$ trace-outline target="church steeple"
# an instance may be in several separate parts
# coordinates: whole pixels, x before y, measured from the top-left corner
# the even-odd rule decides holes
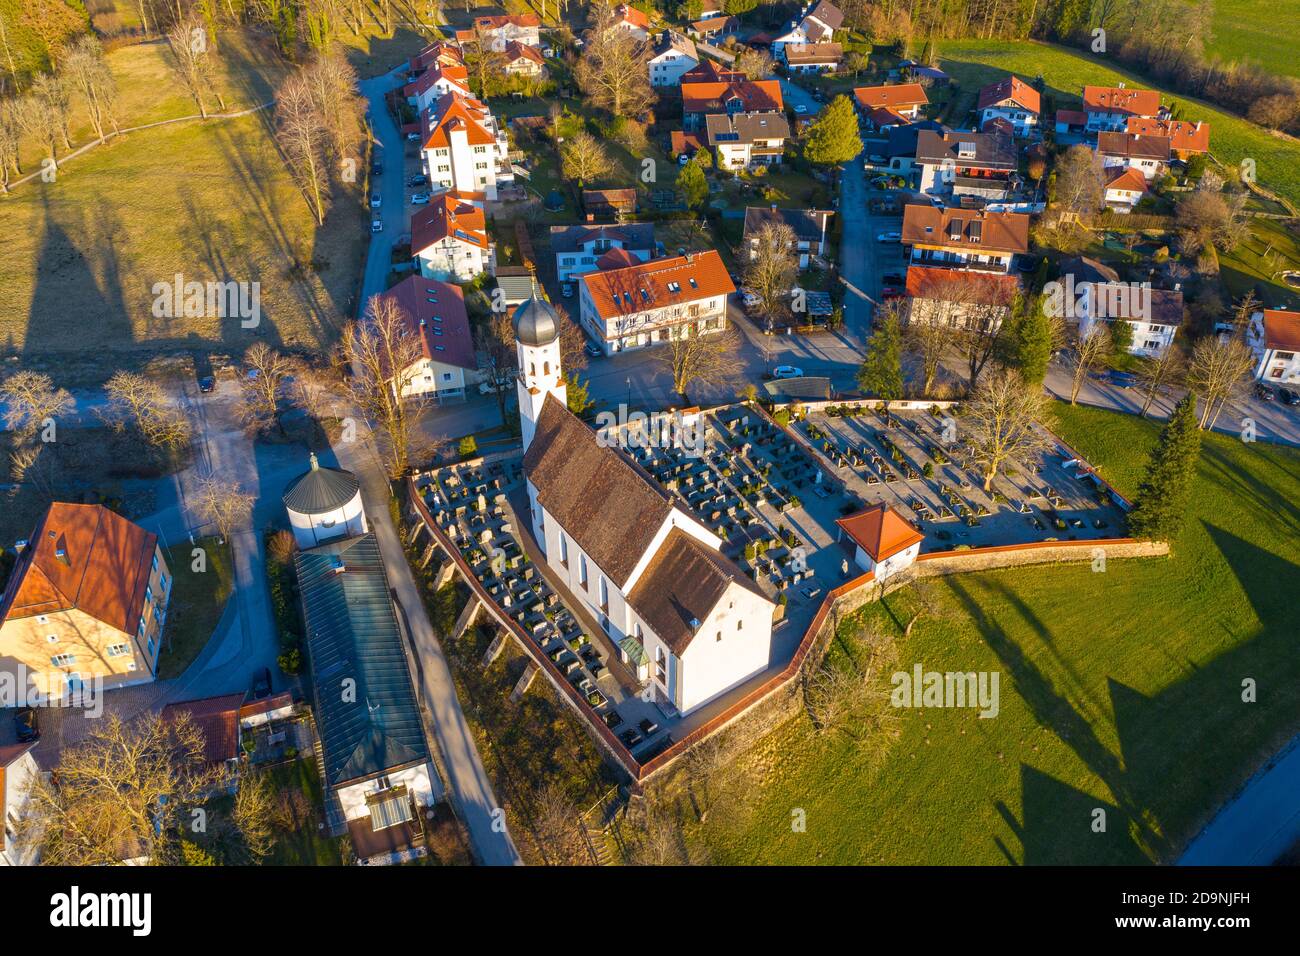
[[[546,396],[550,394],[563,404],[567,404],[567,394],[561,367],[560,334],[560,319],[554,308],[543,298],[534,277],[532,297],[517,308],[512,320],[514,329],[519,370],[517,385],[523,447],[526,452],[532,439]]]

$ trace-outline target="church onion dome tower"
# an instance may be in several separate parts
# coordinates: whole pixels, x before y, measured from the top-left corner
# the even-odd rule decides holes
[[[567,393],[561,367],[560,319],[554,307],[543,300],[534,284],[532,297],[517,308],[512,319],[516,343],[518,374],[516,382],[520,416],[522,445],[525,453],[531,443],[542,408],[548,395],[567,408]]]
[[[533,295],[518,307],[513,318],[516,341],[524,345],[534,347],[544,347],[555,341],[559,335],[559,320],[555,309],[548,303],[540,299],[535,288]]]
[[[349,471],[321,466],[314,452],[310,457],[310,469],[291,483],[286,490],[283,499],[297,544],[302,549],[312,548],[332,539],[360,535],[368,530],[363,508],[359,480]]]

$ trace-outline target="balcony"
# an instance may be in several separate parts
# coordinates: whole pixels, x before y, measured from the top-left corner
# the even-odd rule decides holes
[[[959,271],[995,274],[1000,275],[1007,274],[1010,270],[1010,260],[1004,263],[988,262],[980,262],[972,260],[961,260],[920,252],[913,255],[909,264],[913,265],[948,269]]]

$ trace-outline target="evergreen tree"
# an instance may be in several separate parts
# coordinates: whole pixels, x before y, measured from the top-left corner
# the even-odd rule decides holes
[[[1199,456],[1201,437],[1196,414],[1197,395],[1190,391],[1177,405],[1161,432],[1149,459],[1143,481],[1139,487],[1135,504],[1128,518],[1129,531],[1134,537],[1168,541],[1175,537],[1181,529],[1188,507]]]
[[[687,164],[681,171],[677,180],[677,188],[681,191],[688,206],[692,209],[698,211],[704,204],[708,195],[708,184],[700,165],[692,161]]]
[[[1122,355],[1126,353],[1133,342],[1133,328],[1130,323],[1121,319],[1117,319],[1111,323],[1110,330],[1113,354]]]
[[[853,160],[863,149],[856,112],[847,96],[840,94],[818,116],[811,125],[804,151],[805,156],[812,164],[839,165]]]
[[[857,374],[857,382],[863,393],[888,402],[903,398],[903,380],[901,364],[902,346],[902,330],[898,317],[890,313],[877,323],[869,342],[866,356]]]
[[[1002,337],[1002,361],[1004,365],[1019,372],[1025,383],[1040,385],[1044,381],[1054,344],[1054,335],[1051,321],[1042,308],[1041,300],[1036,297],[1018,299],[1012,313],[1006,335]]]

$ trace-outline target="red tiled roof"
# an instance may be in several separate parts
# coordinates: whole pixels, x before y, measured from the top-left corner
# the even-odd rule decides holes
[[[639,264],[642,260],[631,252],[621,247],[615,247],[610,249],[598,258],[595,263],[598,270],[606,270],[622,268]]]
[[[480,249],[487,249],[488,243],[484,210],[462,199],[458,193],[448,191],[434,196],[427,206],[412,215],[412,254],[417,255],[435,243],[451,238]]]
[[[1193,123],[1179,120],[1163,120],[1140,117],[1128,117],[1125,131],[1146,136],[1161,136],[1169,138],[1171,149],[1182,152],[1206,153],[1209,148],[1210,128],[1208,123],[1200,122]]]
[[[683,113],[696,113],[725,112],[728,99],[739,99],[742,112],[770,111],[783,110],[783,99],[779,82],[775,80],[716,82],[686,82],[684,78],[681,88]]]
[[[291,706],[293,702],[293,694],[286,691],[265,698],[261,700],[252,701],[239,707],[238,716],[242,720]]]
[[[467,67],[460,64],[443,65],[439,64],[429,68],[414,81],[404,87],[403,92],[406,97],[418,96],[434,88],[441,79],[454,84],[462,90],[464,95],[468,96],[470,91]]]
[[[1266,348],[1287,351],[1300,351],[1300,312],[1286,310],[1264,309],[1263,314],[1264,341]]]
[[[906,275],[906,292],[912,298],[939,301],[958,301],[976,304],[1009,306],[1020,288],[1019,279],[1014,275],[1003,275],[914,265],[908,267]]]
[[[1151,159],[1167,163],[1171,154],[1169,137],[1157,135],[1148,136],[1135,133],[1103,131],[1098,133],[1097,142],[1097,150],[1098,154],[1127,158]]]
[[[1041,98],[1038,91],[1014,75],[1010,75],[1002,80],[981,89],[976,109],[981,110],[1008,102],[1021,107],[1035,114],[1039,113],[1041,106]]]
[[[0,621],[76,609],[127,634],[136,634],[158,537],[100,505],[56,502],[51,504],[37,525],[28,546],[19,557],[0,605]]]
[[[843,49],[841,44],[837,42],[806,43],[787,43],[782,50],[787,63],[792,65],[811,64],[830,62],[838,62],[843,57]]]
[[[170,721],[185,713],[204,736],[204,755],[208,764],[215,765],[239,757],[239,713],[244,694],[237,693],[228,695],[169,704],[163,708],[160,715],[163,721]]]
[[[645,30],[649,30],[650,24],[649,17],[642,11],[627,4],[623,4],[615,8],[616,21],[621,21]]]
[[[523,58],[538,64],[544,64],[544,57],[536,47],[513,40],[507,44],[505,51],[505,58],[507,63],[512,63]]]
[[[587,274],[579,278],[587,287],[597,311],[605,319],[732,293],[736,290],[716,249],[700,253],[656,260],[625,268]]]
[[[924,203],[913,203],[905,206],[901,234],[903,243],[977,251],[981,250],[1024,254],[1028,251],[1029,228],[1030,216],[1022,213],[999,212],[951,207],[942,210]]]
[[[1147,182],[1143,173],[1135,167],[1112,167],[1112,171],[1106,186],[1106,190],[1131,191],[1142,193],[1146,192]]]
[[[437,99],[423,115],[426,128],[424,148],[444,148],[450,146],[450,132],[461,129],[466,130],[469,145],[491,145],[496,141],[484,124],[488,114],[487,107],[479,101],[452,91],[444,94]]]
[[[462,290],[454,284],[417,276],[410,276],[382,295],[397,302],[406,316],[411,328],[419,333],[424,357],[435,362],[473,370],[478,366]]]
[[[1080,126],[1086,125],[1087,121],[1087,116],[1086,112],[1076,110],[1058,109],[1055,115],[1055,121],[1059,124],[1075,125]]]
[[[739,71],[725,69],[721,67],[712,60],[705,59],[682,75],[681,83],[714,82],[726,82],[747,80],[745,74]]]
[[[856,100],[864,109],[886,108],[897,109],[928,104],[928,97],[923,87],[918,83],[905,83],[856,88],[852,91]]]
[[[876,562],[883,561],[923,540],[924,536],[894,509],[883,502],[858,514],[838,519],[837,525]]]
[[[1096,112],[1122,113],[1141,116],[1154,116],[1159,112],[1160,102],[1160,91],[1151,90],[1111,87],[1085,86],[1083,92],[1083,105],[1086,112]]]
[[[706,145],[702,137],[696,133],[689,133],[679,130],[675,130],[670,133],[671,148],[673,155],[692,154]]]
[[[431,44],[412,57],[408,64],[412,71],[422,69],[438,62],[463,64],[463,57],[458,48],[441,40]]]

